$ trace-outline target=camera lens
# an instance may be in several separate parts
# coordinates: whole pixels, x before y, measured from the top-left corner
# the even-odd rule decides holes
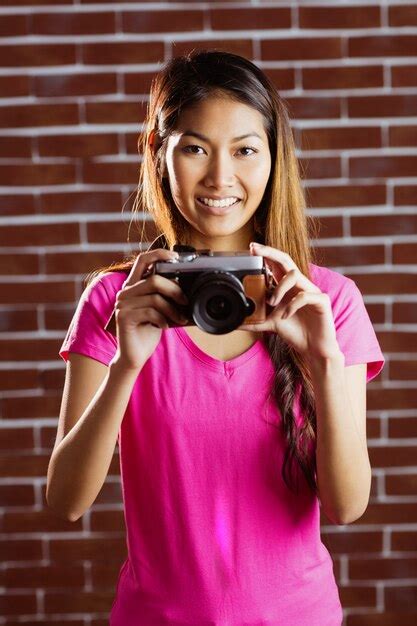
[[[192,305],[192,313],[194,321],[199,328],[211,334],[226,334],[236,329],[243,321],[248,314],[251,307],[245,295],[243,285],[237,277],[230,273],[221,270],[217,271],[203,272],[194,283],[190,293],[190,301]]]
[[[206,306],[207,311],[208,315],[217,320],[222,320],[226,319],[230,316],[231,312],[231,303],[228,299],[221,295],[215,295],[208,300]]]

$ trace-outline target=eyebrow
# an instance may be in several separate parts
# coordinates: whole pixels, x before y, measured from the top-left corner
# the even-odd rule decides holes
[[[209,143],[211,141],[207,137],[195,131],[191,130],[187,130],[181,135],[184,136],[193,136],[198,138],[199,139]],[[232,139],[232,142],[236,142],[248,137],[254,136],[257,137],[262,140],[262,137],[257,133],[253,131],[247,134],[236,137]]]

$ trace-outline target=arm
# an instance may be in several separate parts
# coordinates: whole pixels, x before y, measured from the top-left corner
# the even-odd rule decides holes
[[[135,382],[139,371],[121,369],[117,362],[112,362],[108,368],[95,360],[78,354],[72,354],[67,372],[64,394],[59,423],[57,440],[48,467],[46,498],[49,506],[63,517],[71,521],[79,519],[95,500],[105,480],[114,453],[119,429]]]
[[[344,355],[341,353],[331,358],[310,362],[317,413],[317,446],[316,450],[317,472],[317,481],[323,510],[328,518],[336,524],[348,524],[362,516],[368,504],[371,485],[371,468],[368,454],[366,438],[366,364],[344,367]]]

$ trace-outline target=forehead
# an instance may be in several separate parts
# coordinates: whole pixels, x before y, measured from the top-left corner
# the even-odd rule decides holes
[[[213,96],[185,108],[180,115],[175,129],[179,132],[183,132],[187,129],[199,130],[202,134],[213,133],[218,133],[222,135],[231,136],[242,134],[249,129],[257,131],[260,134],[266,134],[264,127],[265,121],[262,115],[258,110],[246,104],[225,96]]]

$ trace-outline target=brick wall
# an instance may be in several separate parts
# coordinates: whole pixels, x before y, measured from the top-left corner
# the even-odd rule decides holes
[[[416,291],[417,219],[415,208],[417,180],[417,4],[410,2],[294,2],[242,1],[165,3],[52,0],[2,0],[0,10],[0,217],[1,407],[0,440],[2,455],[0,476],[2,583],[8,592],[0,599],[0,624],[106,625],[118,573],[126,552],[117,453],[104,486],[91,510],[74,524],[57,519],[45,505],[46,469],[55,438],[65,367],[57,353],[83,287],[83,279],[92,268],[114,261],[135,248],[136,231],[127,229],[138,170],[136,140],[145,111],[150,80],[164,60],[198,46],[218,47],[249,57],[270,75],[290,107],[311,212],[320,222],[322,263],[352,277],[360,287],[388,363],[381,375],[368,385],[368,437],[373,476],[371,501],[365,515],[352,525],[337,527],[322,519],[322,538],[332,553],[347,626],[410,626],[417,622],[417,497]]]

